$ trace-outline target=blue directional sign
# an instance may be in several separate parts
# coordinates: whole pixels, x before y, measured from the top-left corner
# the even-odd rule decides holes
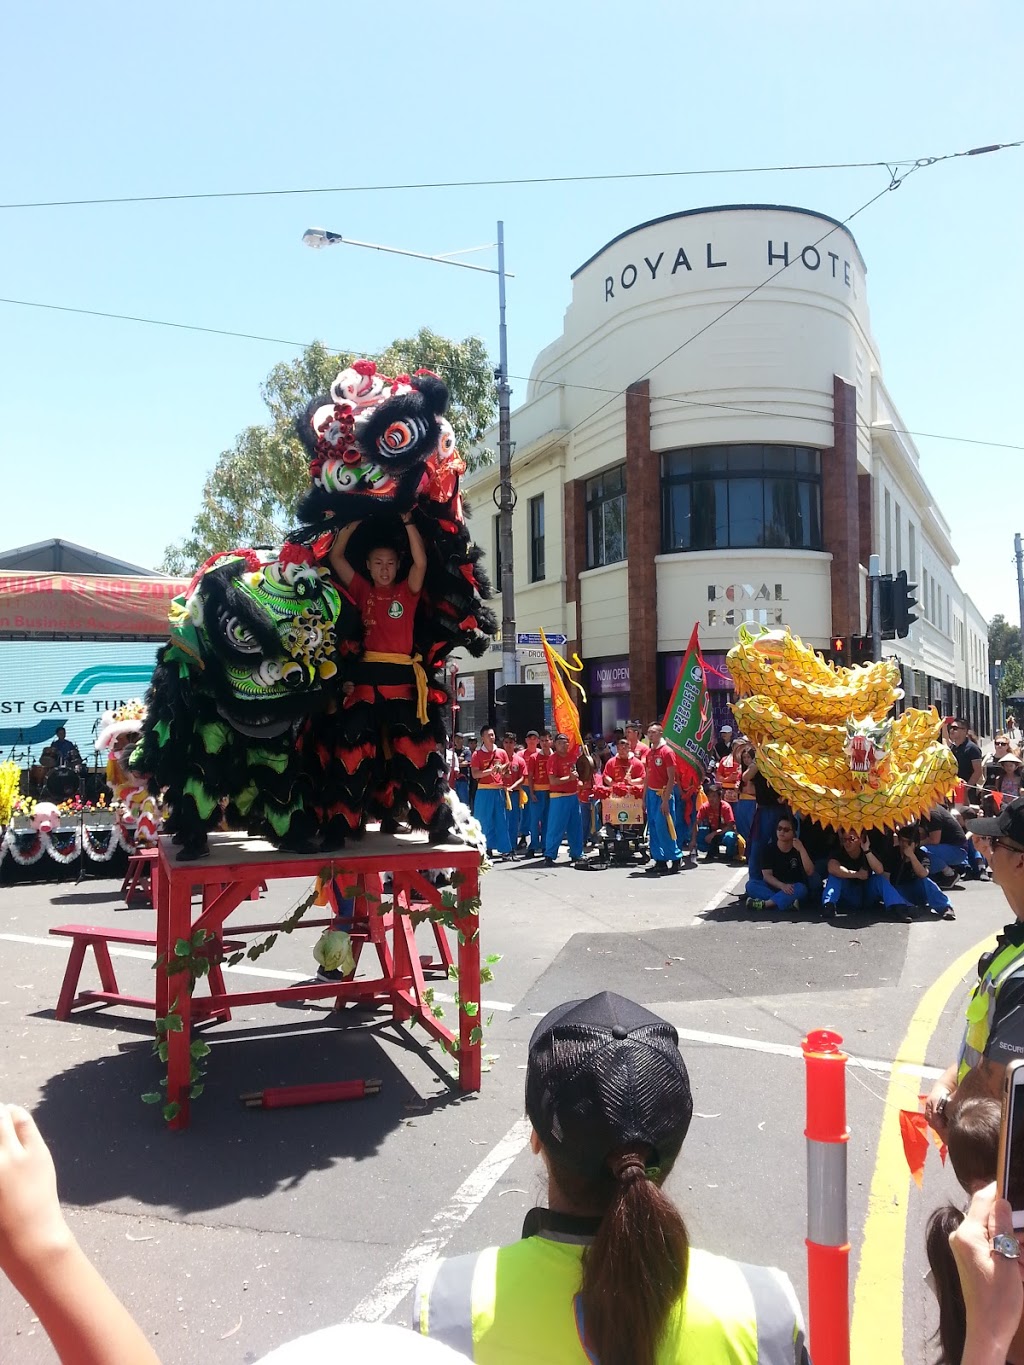
[[[517,646],[542,648],[543,644],[540,632],[517,632],[516,639]],[[569,638],[563,633],[557,632],[546,632],[547,643],[557,647],[564,646]]]

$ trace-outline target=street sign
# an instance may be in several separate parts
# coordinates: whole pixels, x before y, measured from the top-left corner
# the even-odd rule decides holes
[[[516,648],[516,657],[521,662],[543,661],[544,657],[543,649],[539,649],[530,647],[520,647]]]
[[[517,632],[516,641],[517,646],[528,646],[536,648],[544,648],[540,632]],[[569,639],[564,633],[556,632],[546,632],[546,637],[549,644],[556,647],[564,646]]]

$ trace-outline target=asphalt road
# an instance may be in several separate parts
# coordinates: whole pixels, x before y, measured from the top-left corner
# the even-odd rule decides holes
[[[715,865],[656,880],[621,869],[586,873],[523,862],[494,868],[483,883],[482,946],[503,956],[485,996],[494,1015],[484,1042],[491,1061],[480,1095],[460,1095],[445,1057],[415,1034],[363,1013],[330,1014],[323,1005],[247,1008],[206,1034],[214,1049],[190,1131],[173,1135],[139,1098],[159,1074],[150,1050],[151,1021],[127,1010],[85,1010],[65,1024],[52,1018],[68,945],[46,937],[53,924],[82,922],[151,928],[152,911],[124,908],[115,882],[0,888],[0,1097],[30,1106],[55,1153],[62,1197],[78,1238],[146,1329],[165,1364],[239,1365],[297,1334],[353,1316],[407,1320],[409,1279],[434,1247],[453,1254],[517,1236],[526,1210],[543,1194],[538,1164],[525,1148],[522,1095],[527,1041],[538,1016],[558,1002],[609,988],[644,1002],[679,1027],[698,1112],[669,1185],[698,1246],[787,1270],[806,1304],[802,1036],[815,1027],[837,1028],[852,1053],[880,1066],[849,1068],[851,1290],[882,1124],[898,1121],[885,1104],[888,1071],[923,993],[950,963],[1008,919],[999,890],[977,882],[955,893],[956,923],[853,917],[835,924],[813,915],[749,914],[735,902],[736,870]],[[928,1210],[957,1189],[932,1153],[923,1192],[910,1192],[905,1267],[905,1360],[924,1363],[935,1314],[924,1285],[921,1231]],[[363,1102],[270,1112],[246,1110],[236,1096],[263,1086],[359,1076],[381,1077],[381,1095]],[[24,1365],[54,1358],[29,1310],[5,1284],[0,1287],[0,1359]],[[926,1064],[940,1069],[955,1055],[966,985],[956,989],[929,1044]],[[261,959],[256,970],[308,974],[313,934],[298,932]],[[307,889],[300,882],[273,883],[259,918],[290,909]],[[116,957],[122,987],[151,990],[151,970],[137,957]]]

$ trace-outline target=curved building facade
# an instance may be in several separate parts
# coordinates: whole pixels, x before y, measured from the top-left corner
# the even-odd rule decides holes
[[[865,633],[867,558],[879,552],[884,573],[906,568],[923,604],[909,638],[886,645],[900,655],[908,700],[968,712],[981,732],[988,729],[987,631],[984,620],[956,585],[950,534],[921,474],[919,457],[885,389],[868,313],[865,263],[849,230],[822,214],[780,206],[738,205],[676,213],[633,227],[602,247],[573,273],[562,335],[536,357],[524,403],[512,415],[516,608],[518,629],[563,631],[588,665],[589,728],[608,732],[630,714],[647,721],[659,713],[696,620],[723,718],[730,685],[723,658],[742,622],[788,627],[818,648]],[[494,653],[474,681],[475,703],[462,723],[470,730],[492,712]],[[492,465],[466,481],[470,501],[482,508],[497,476]],[[497,557],[496,517],[489,529],[474,523],[474,535]],[[539,679],[535,661],[523,655],[524,680]]]

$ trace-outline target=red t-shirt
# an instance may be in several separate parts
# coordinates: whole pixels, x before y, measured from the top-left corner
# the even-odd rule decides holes
[[[662,742],[655,748],[649,747],[642,756],[646,777],[647,786],[653,790],[662,790],[671,783],[670,770],[675,767],[675,756],[667,744]]]
[[[615,795],[624,795],[631,794],[637,784],[642,784],[644,776],[644,764],[630,753],[624,758],[616,755],[609,759],[603,770],[605,781]]]
[[[734,826],[735,820],[731,804],[727,801],[721,800],[719,806],[719,812],[715,812],[710,802],[701,811],[701,821],[713,832],[725,829]]]
[[[365,632],[364,647],[365,651],[411,655],[412,649],[414,620],[419,595],[412,592],[406,579],[386,588],[378,588],[357,572],[348,587],[348,591],[361,612]]]
[[[525,759],[521,752],[516,752],[510,759],[506,751],[502,751],[506,754],[504,760],[509,766],[504,776],[504,783],[505,787],[511,787],[522,779],[525,780],[527,773],[527,767]]]
[[[551,795],[575,795],[579,787],[579,781],[574,762],[569,755],[563,755],[553,752],[549,758],[548,767]],[[571,776],[573,780],[569,782],[560,780]]]
[[[549,768],[550,760],[553,754],[546,754],[539,748],[532,753],[526,756],[526,760],[530,783],[536,791],[546,791],[550,790],[549,781]]]
[[[503,764],[507,758],[504,750],[497,747],[489,751],[482,748],[477,748],[472,755],[471,764],[471,769],[477,779],[479,788],[489,789],[500,788],[504,785],[501,774],[493,771],[495,765]]]

